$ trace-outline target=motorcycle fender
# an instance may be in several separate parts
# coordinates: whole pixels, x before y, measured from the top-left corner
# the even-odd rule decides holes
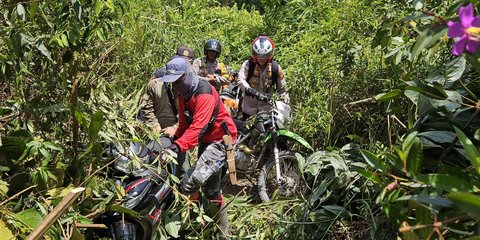
[[[288,130],[283,130],[283,129],[277,131],[278,136],[284,136],[294,140],[298,142],[308,149],[312,151],[313,151],[313,149],[311,145],[303,138],[297,134]],[[265,143],[269,141],[271,139],[271,135],[270,133],[264,141]]]

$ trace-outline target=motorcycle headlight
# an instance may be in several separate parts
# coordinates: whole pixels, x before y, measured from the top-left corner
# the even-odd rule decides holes
[[[275,109],[275,117],[277,125],[281,129],[286,127],[286,123],[290,120],[291,116],[290,117],[291,111],[291,110],[290,106],[282,101],[276,101],[275,104],[276,108]]]

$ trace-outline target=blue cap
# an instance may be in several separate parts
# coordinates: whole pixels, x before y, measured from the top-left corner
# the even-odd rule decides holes
[[[173,59],[169,61],[166,65],[166,69],[165,76],[161,77],[159,80],[163,82],[173,82],[177,80],[184,74],[187,72],[188,65],[187,61],[183,58],[173,58]]]
[[[164,76],[166,71],[164,67],[158,69],[154,72],[153,77],[156,80],[160,80],[160,78]]]

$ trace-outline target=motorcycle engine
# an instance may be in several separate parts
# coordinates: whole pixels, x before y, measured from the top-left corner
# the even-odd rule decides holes
[[[239,148],[236,149],[235,154],[235,162],[236,168],[240,171],[245,171],[252,170],[255,166],[255,159],[253,154],[249,153],[250,149],[248,149],[248,147],[244,145],[240,145]]]

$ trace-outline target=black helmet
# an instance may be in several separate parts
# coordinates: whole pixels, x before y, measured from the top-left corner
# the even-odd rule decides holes
[[[219,41],[215,39],[211,39],[207,41],[204,46],[204,54],[207,55],[207,51],[209,51],[209,50],[217,52],[217,58],[221,53],[221,45]]]

